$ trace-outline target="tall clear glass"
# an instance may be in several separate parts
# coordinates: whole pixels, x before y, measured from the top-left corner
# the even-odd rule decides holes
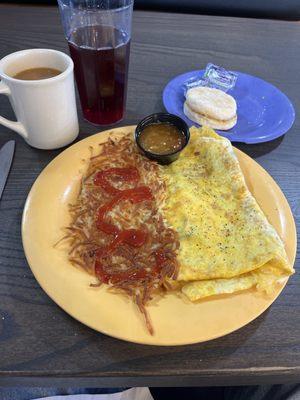
[[[64,32],[69,46],[70,54],[73,60],[76,81],[84,117],[90,122],[99,125],[108,125],[120,121],[124,116],[126,100],[128,71],[130,48],[133,0],[58,0]]]

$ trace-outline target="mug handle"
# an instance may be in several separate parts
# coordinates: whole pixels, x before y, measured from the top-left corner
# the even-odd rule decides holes
[[[0,124],[4,125],[4,126],[13,130],[20,134],[24,139],[28,138],[28,135],[23,125],[19,122],[12,121],[8,119],[1,116],[0,117]],[[9,87],[2,81],[0,81],[0,94],[7,95],[5,96],[10,96],[11,93]]]

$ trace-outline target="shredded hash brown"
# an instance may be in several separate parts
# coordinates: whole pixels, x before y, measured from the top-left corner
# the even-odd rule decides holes
[[[91,156],[86,173],[82,179],[81,190],[75,203],[69,205],[71,217],[71,223],[65,228],[67,233],[62,239],[67,241],[69,249],[69,261],[75,266],[82,268],[97,278],[97,283],[91,286],[100,286],[105,282],[95,268],[95,264],[101,261],[102,268],[105,272],[110,289],[131,297],[143,315],[149,332],[153,335],[153,328],[145,307],[157,292],[170,287],[168,281],[176,278],[178,272],[177,253],[179,242],[176,232],[166,225],[159,208],[163,205],[165,193],[165,185],[159,174],[159,165],[147,159],[139,153],[130,136],[126,135],[119,139],[111,137],[108,141],[100,145],[100,153]],[[138,184],[150,189],[154,200],[134,203],[129,199],[117,203],[106,216],[106,222],[113,224],[120,230],[137,229],[147,231],[147,239],[142,246],[136,247],[123,243],[112,252],[104,255],[102,250],[114,240],[114,236],[100,231],[97,222],[98,210],[112,200],[112,195],[108,193],[99,186],[95,185],[95,177],[97,173],[114,168],[132,168],[136,168],[140,176]],[[112,176],[109,183],[115,188],[121,190],[132,189],[136,183],[121,180],[118,176]],[[157,257],[158,251],[160,256],[160,265],[158,272]],[[124,279],[113,279],[117,276]]]

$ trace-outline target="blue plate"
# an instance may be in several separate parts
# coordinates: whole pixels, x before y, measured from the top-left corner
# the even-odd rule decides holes
[[[237,124],[231,129],[227,131],[216,131],[221,135],[227,137],[230,141],[242,142],[251,144],[265,142],[272,140],[286,133],[291,127],[295,118],[295,112],[293,106],[288,97],[273,85],[259,78],[243,73],[237,72],[238,78],[235,87],[227,92],[234,97],[237,103]],[[178,115],[186,121],[189,126],[198,125],[185,116],[183,112],[183,104],[185,100],[183,85],[187,80],[199,73],[204,73],[204,69],[200,71],[192,71],[178,76],[171,80],[166,86],[163,93],[163,102],[165,107],[168,112]]]

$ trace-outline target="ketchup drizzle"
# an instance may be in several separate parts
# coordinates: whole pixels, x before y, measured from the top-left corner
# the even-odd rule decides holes
[[[103,257],[111,255],[118,247],[124,244],[134,247],[141,247],[147,240],[149,234],[146,230],[133,229],[121,230],[115,225],[105,220],[106,214],[113,209],[113,207],[123,201],[128,200],[135,204],[146,201],[153,201],[153,196],[151,190],[145,186],[139,186],[129,189],[122,190],[115,187],[109,181],[109,177],[117,177],[119,181],[139,183],[140,177],[138,170],[134,167],[129,167],[125,168],[111,168],[97,173],[94,178],[94,184],[101,187],[107,193],[114,197],[98,209],[96,224],[98,229],[103,232],[114,236],[114,239],[107,245],[97,250],[97,257],[95,263],[95,273],[101,282],[115,284],[125,280],[140,279],[145,279],[149,273],[145,268],[137,270],[130,269],[126,271],[111,273],[107,272],[101,260]],[[156,265],[150,272],[154,275],[158,275],[163,265],[167,260],[158,250],[155,254]]]

